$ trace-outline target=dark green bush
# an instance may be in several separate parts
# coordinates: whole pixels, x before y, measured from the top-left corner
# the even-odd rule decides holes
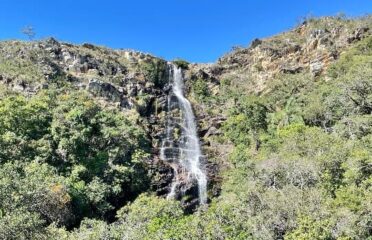
[[[172,61],[178,68],[184,69],[188,69],[189,65],[189,62],[186,61],[182,59],[176,59]]]

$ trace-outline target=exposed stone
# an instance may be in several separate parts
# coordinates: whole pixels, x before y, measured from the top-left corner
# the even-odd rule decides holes
[[[46,46],[47,47],[51,47],[58,46],[59,48],[60,44],[57,40],[52,37],[50,37],[45,40]]]
[[[352,42],[361,40],[368,31],[370,29],[367,27],[357,28],[353,33],[352,36],[348,37],[347,41],[348,43],[352,43]]]
[[[94,45],[88,43],[84,43],[82,46],[89,49],[93,49],[92,50],[96,48]]]
[[[205,134],[204,137],[207,138],[213,135],[219,135],[223,133],[215,127],[213,125],[212,128],[211,126]]]
[[[164,196],[168,193],[174,174],[172,166],[161,161],[156,160],[159,154],[158,149],[166,121],[167,100],[166,96],[172,87],[167,83],[167,76],[163,75],[160,81],[165,84],[154,84],[144,72],[141,64],[147,64],[153,61],[164,63],[164,61],[143,53],[127,50],[112,50],[88,44],[80,46],[64,43],[60,43],[53,39],[28,44],[10,40],[9,45],[23,46],[18,51],[12,52],[0,47],[0,53],[2,58],[10,60],[14,58],[18,58],[30,63],[44,78],[41,82],[24,81],[24,76],[7,75],[7,73],[1,73],[0,78],[1,83],[6,84],[9,88],[29,95],[39,89],[46,89],[53,83],[46,81],[58,78],[73,83],[73,88],[86,89],[95,96],[100,104],[117,107],[124,111],[130,109],[136,114],[142,114],[137,120],[148,134],[152,144],[152,161],[149,165],[154,174],[152,186],[158,195]],[[306,22],[293,31],[270,38],[260,39],[255,39],[248,48],[238,48],[222,57],[214,64],[190,64],[187,72],[186,91],[190,90],[194,79],[201,78],[207,82],[207,86],[212,95],[218,96],[221,89],[219,81],[226,80],[234,81],[235,87],[240,88],[239,82],[244,82],[246,92],[253,91],[259,92],[265,90],[265,84],[281,73],[292,74],[310,71],[313,76],[318,76],[322,74],[338,55],[353,43],[362,39],[371,33],[369,28],[361,26],[351,26],[347,28],[340,26],[326,25],[326,27],[316,26],[316,30],[312,31],[312,22]],[[213,156],[219,161],[224,161],[226,155],[220,156],[221,146],[212,137],[221,134],[221,125],[226,119],[217,103],[211,103],[193,102],[199,128],[199,133],[203,138],[204,142],[203,149],[205,153]],[[180,199],[186,208],[191,209],[197,204],[195,183],[179,185],[179,190],[190,194],[190,198]],[[213,195],[217,195],[219,190],[215,183],[218,182],[218,166],[207,162],[206,166]],[[175,110],[171,113],[178,118],[180,113]]]
[[[323,69],[323,62],[318,59],[316,60],[315,60],[311,62],[310,63],[310,70],[311,74],[315,77],[315,76],[319,76]]]
[[[129,84],[127,87],[128,91],[128,95],[131,97],[137,96],[138,92],[137,85],[133,83]]]
[[[73,59],[73,57],[71,53],[67,51],[69,50],[66,49],[62,49],[62,53],[63,61],[66,63],[71,62]]]
[[[93,79],[89,81],[88,88],[89,92],[96,96],[103,97],[113,102],[120,102],[121,100],[121,95],[117,88],[112,85],[108,83],[103,82]]]
[[[157,158],[152,159],[152,161],[148,162],[149,168],[149,174],[152,175],[151,187],[153,191],[154,191],[160,196],[166,196],[169,192],[169,188],[171,184],[174,174],[172,167],[168,164],[166,162],[162,161],[156,157]]]
[[[261,44],[262,42],[262,40],[261,40],[257,38],[253,40],[250,45],[251,48],[255,48]]]
[[[279,70],[283,73],[287,73],[292,74],[300,73],[303,69],[303,67],[297,66],[284,66]]]

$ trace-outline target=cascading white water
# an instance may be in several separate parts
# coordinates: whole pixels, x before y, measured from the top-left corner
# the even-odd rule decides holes
[[[180,126],[181,124],[180,141],[176,144],[171,130],[174,126],[168,117],[167,124],[166,136],[163,140],[160,157],[165,161],[175,161],[180,164],[181,170],[174,166],[175,175],[168,198],[174,198],[176,194],[176,190],[180,183],[181,176],[187,174],[188,181],[196,179],[198,186],[199,200],[201,205],[207,203],[207,178],[201,166],[201,161],[202,156],[200,142],[198,137],[195,119],[191,104],[183,95],[183,77],[182,70],[173,64],[169,63],[169,75],[172,86],[172,94],[169,95],[168,100],[168,111],[171,111],[171,100],[172,96],[176,97],[181,113]]]

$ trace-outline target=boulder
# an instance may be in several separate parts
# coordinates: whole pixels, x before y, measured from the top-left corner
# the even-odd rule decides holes
[[[262,40],[261,40],[257,38],[253,40],[250,45],[250,48],[255,48],[261,44],[262,42]]]
[[[320,75],[323,69],[324,64],[323,63],[321,60],[317,59],[311,62],[310,63],[310,73],[315,77]]]
[[[114,86],[112,84],[103,82],[98,80],[93,79],[89,81],[88,87],[88,91],[92,93],[92,94],[96,96],[105,98],[110,101],[113,102],[121,102],[122,98],[120,91]]]
[[[294,74],[299,73],[304,69],[300,66],[283,66],[282,68],[281,66],[280,72],[290,74]]]

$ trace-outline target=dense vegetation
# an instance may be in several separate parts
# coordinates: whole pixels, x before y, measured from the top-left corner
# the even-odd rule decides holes
[[[87,93],[65,86],[43,90],[30,98],[4,90],[0,91],[0,239],[290,239],[372,239],[372,60],[372,37],[367,37],[350,48],[321,75],[315,77],[303,72],[293,74],[281,73],[268,83],[267,91],[259,94],[246,92],[242,81],[238,87],[229,79],[221,79],[220,95],[212,95],[208,86],[201,78],[193,82],[192,91],[196,100],[211,106],[219,105],[228,115],[222,127],[223,134],[216,137],[218,142],[230,144],[233,148],[226,162],[220,195],[192,214],[185,214],[180,202],[167,200],[151,193],[148,172],[144,163],[150,152],[149,141],[136,116],[114,109],[102,107]],[[156,84],[161,84],[160,77],[151,71],[158,66],[154,64],[143,69]],[[189,66],[183,61],[179,61],[179,65]]]
[[[67,91],[60,92],[49,90],[44,91],[29,99],[21,95],[9,94],[4,94],[0,102],[0,161],[1,165],[0,196],[0,238],[38,238],[38,234],[42,233],[45,226],[52,223],[57,226],[74,227],[84,217],[104,219],[108,221],[112,220],[116,209],[149,187],[142,160],[147,157],[148,145],[144,132],[132,121],[126,116],[116,110],[103,109],[85,94]]]

